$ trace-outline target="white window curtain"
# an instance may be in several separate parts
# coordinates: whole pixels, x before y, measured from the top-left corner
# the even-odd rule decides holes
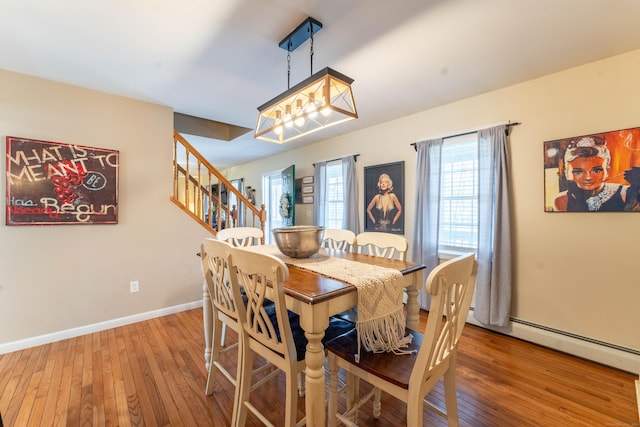
[[[438,265],[439,259],[438,249],[439,233],[441,175],[441,163],[443,138],[418,142],[416,146],[417,153],[416,176],[416,198],[415,203],[416,207],[414,233],[412,244],[412,252],[414,261],[422,263],[430,269]],[[420,305],[427,310],[430,305],[429,295],[425,292],[420,292]]]
[[[344,199],[342,216],[343,216],[342,228],[350,230],[357,234],[359,232],[358,194],[355,156],[351,155],[340,159],[342,170],[343,191]],[[314,163],[314,199],[313,220],[315,225],[322,226],[326,226],[327,218],[327,161]]]
[[[493,326],[505,326],[509,323],[511,300],[511,258],[509,196],[508,178],[507,125],[503,125],[478,131],[478,185],[478,244],[477,255],[479,266],[476,286],[474,316],[481,323]],[[438,233],[440,213],[441,163],[443,139],[435,139],[417,143],[416,187],[426,189],[416,192],[416,221],[412,249],[415,260],[423,263],[432,269],[438,262]],[[423,292],[420,305],[428,309],[429,303]]]
[[[344,189],[344,215],[343,228],[351,231],[358,235],[359,232],[358,194],[357,176],[356,173],[356,163],[355,156],[348,156],[342,159],[342,165]]]
[[[509,322],[510,313],[512,276],[510,207],[508,171],[508,127],[504,125],[478,131],[479,157],[479,182],[478,271],[476,289],[476,306],[474,310],[474,317],[483,324],[498,326],[506,326]]]
[[[313,219],[314,225],[321,226],[325,226],[326,222],[327,189],[326,176],[327,161],[314,163],[314,192]]]

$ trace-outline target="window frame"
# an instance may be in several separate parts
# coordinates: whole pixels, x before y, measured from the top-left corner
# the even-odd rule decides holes
[[[473,132],[443,139],[442,152],[440,194],[440,215],[438,227],[439,236],[438,247],[438,255],[441,260],[448,260],[471,251],[477,254],[478,246],[478,211],[479,207],[478,176],[479,161],[478,156],[478,132]],[[460,229],[466,227],[472,227],[468,232],[458,232],[459,235],[467,235],[467,240],[459,243],[455,242],[453,236],[454,232],[443,232],[446,226]],[[465,221],[455,221],[451,218],[454,214],[459,216],[459,209],[454,209],[452,205],[468,204],[467,209],[472,211],[471,215],[466,215]],[[462,147],[467,151],[466,155],[457,159],[447,151]],[[469,185],[456,180],[462,172],[473,176],[472,181]],[[448,184],[448,190],[444,190]],[[443,215],[447,211],[449,215]],[[449,207],[443,206],[448,203]],[[448,165],[455,165],[449,168]]]
[[[268,172],[262,175],[262,199],[267,213],[267,217],[265,223],[265,231],[264,236],[265,240],[265,244],[275,243],[272,236],[271,229],[283,226],[283,222],[282,218],[278,216],[279,208],[278,206],[280,198],[282,194],[282,172],[279,170]]]
[[[326,163],[325,184],[326,192],[325,219],[325,228],[341,229],[344,225],[345,216],[344,185],[344,176],[341,160],[335,160]]]

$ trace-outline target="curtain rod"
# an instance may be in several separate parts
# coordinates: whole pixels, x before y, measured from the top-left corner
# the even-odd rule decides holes
[[[342,158],[349,157],[349,154],[348,156],[344,156],[344,157],[327,160],[322,160],[325,162],[330,162],[338,160],[341,160]],[[350,156],[353,156],[355,162],[356,160],[357,162],[357,157],[361,154],[353,154]],[[315,167],[316,163],[314,163],[311,165]]]
[[[452,135],[449,135],[442,138],[444,139],[451,138],[461,136],[469,135],[475,133],[476,133],[480,130],[472,130],[474,131],[470,131]],[[516,122],[512,123],[510,122],[506,124],[506,127],[505,132],[508,137],[509,135],[511,126],[516,126],[521,124],[521,122]],[[410,144],[417,152],[417,144],[416,142]]]

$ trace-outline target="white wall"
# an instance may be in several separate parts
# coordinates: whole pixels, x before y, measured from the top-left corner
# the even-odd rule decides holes
[[[226,170],[229,179],[244,177],[246,182],[259,183],[261,173],[295,164],[298,177],[311,174],[313,162],[359,152],[358,165],[360,219],[363,219],[363,167],[388,162],[405,161],[406,186],[405,203],[406,236],[411,238],[413,231],[415,180],[415,152],[409,144],[428,138],[453,134],[508,121],[520,121],[522,125],[514,127],[511,138],[511,167],[513,210],[513,248],[514,270],[512,316],[529,322],[635,350],[640,352],[640,274],[637,269],[640,232],[640,213],[544,213],[543,141],[640,126],[640,51],[635,51],[457,102],[269,158]]]
[[[0,218],[0,345],[30,338],[199,301],[202,296],[202,280],[197,255],[199,242],[208,233],[168,201],[172,188],[173,111],[169,108],[4,71],[0,71],[0,135],[13,136],[120,150],[119,223],[114,225],[5,226],[5,209]],[[140,280],[140,293],[129,294],[130,280]],[[0,187],[5,188],[6,179],[4,168],[0,178]],[[5,157],[6,145],[2,142],[0,151]]]

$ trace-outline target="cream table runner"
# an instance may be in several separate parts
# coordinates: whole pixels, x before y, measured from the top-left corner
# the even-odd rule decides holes
[[[294,266],[314,272],[356,286],[358,294],[358,319],[356,324],[359,340],[356,361],[359,361],[360,344],[364,345],[366,350],[376,352],[392,352],[396,354],[404,354],[412,352],[405,349],[412,340],[412,335],[404,336],[406,321],[403,308],[403,295],[402,274],[397,270],[320,254],[316,254],[308,258],[292,258],[282,254],[275,245],[259,245],[245,248],[256,252],[265,253],[280,258],[285,264]]]

